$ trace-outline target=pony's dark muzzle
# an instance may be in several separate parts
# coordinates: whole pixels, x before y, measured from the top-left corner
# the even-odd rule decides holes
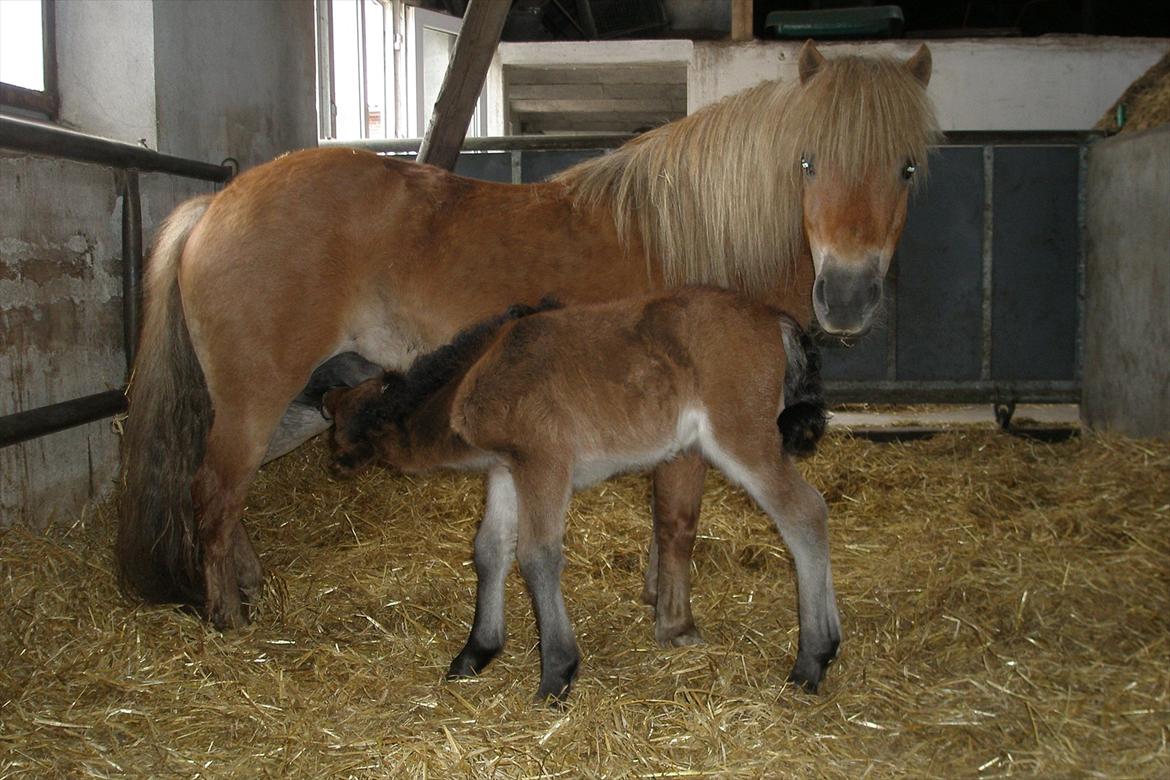
[[[860,269],[843,268],[826,263],[813,285],[813,308],[821,327],[830,334],[841,336],[859,336],[869,329],[882,300],[883,282],[876,262],[868,262]]]

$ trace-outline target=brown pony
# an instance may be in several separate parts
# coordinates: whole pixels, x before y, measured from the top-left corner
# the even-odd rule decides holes
[[[293,153],[246,172],[219,194],[187,202],[172,214],[157,240],[147,271],[144,329],[131,386],[123,459],[123,497],[116,553],[126,586],[149,600],[195,604],[217,627],[241,626],[262,584],[262,569],[240,519],[250,482],[261,464],[329,426],[317,409],[293,403],[316,370],[341,353],[356,353],[380,367],[401,367],[462,329],[510,305],[552,295],[569,304],[604,301],[668,286],[698,282],[738,288],[791,312],[804,325],[815,309],[823,329],[847,335],[865,330],[879,302],[881,282],[904,223],[909,186],[936,131],[926,92],[931,57],[924,46],[905,63],[853,56],[826,61],[810,43],[801,50],[798,82],[762,84],[639,137],[609,155],[583,163],[544,184],[508,185],[469,180],[426,166],[336,147]],[[655,470],[654,532],[644,598],[656,606],[656,636],[663,642],[698,641],[689,603],[689,563],[705,468],[700,457],[684,453]]]
[[[474,623],[467,644],[449,666],[449,679],[478,674],[504,646],[504,582],[515,557],[531,594],[539,628],[542,673],[537,699],[565,699],[578,666],[579,653],[561,595],[565,514],[571,492],[622,471],[649,468],[693,449],[743,486],[771,518],[793,554],[798,579],[800,639],[790,679],[814,693],[839,645],[840,631],[830,571],[826,504],[794,466],[791,455],[813,451],[825,424],[816,351],[797,323],[779,311],[718,288],[685,288],[615,302],[555,310],[518,308],[460,334],[451,344],[417,360],[406,374],[389,372],[350,389],[327,392],[324,404],[334,418],[332,470],[345,477],[376,461],[410,473],[444,467],[488,470],[486,511],[475,541],[477,596]]]

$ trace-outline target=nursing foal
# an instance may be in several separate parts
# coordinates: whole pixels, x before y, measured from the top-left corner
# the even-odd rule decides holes
[[[747,491],[772,519],[795,559],[799,598],[800,647],[789,679],[815,692],[839,645],[840,631],[830,571],[826,506],[820,494],[800,476],[791,456],[814,451],[825,422],[816,349],[794,320],[775,309],[714,288],[684,288],[634,299],[574,308],[513,307],[506,314],[462,332],[451,344],[418,359],[407,373],[390,372],[349,389],[330,390],[323,402],[334,419],[331,469],[344,477],[375,461],[406,472],[453,468],[488,470],[486,511],[475,540],[477,595],[474,623],[467,644],[450,665],[448,678],[478,674],[504,646],[504,582],[515,555],[533,600],[539,631],[542,674],[537,699],[565,700],[577,669],[580,655],[560,591],[565,515],[571,492],[623,471],[649,468],[694,448]]]

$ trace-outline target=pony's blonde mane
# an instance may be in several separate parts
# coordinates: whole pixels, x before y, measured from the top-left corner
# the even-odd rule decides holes
[[[936,140],[937,124],[924,88],[903,64],[889,59],[844,57],[826,61],[806,84],[767,82],[726,98],[691,115],[638,137],[611,153],[576,165],[554,178],[567,186],[578,205],[611,207],[619,233],[627,241],[640,235],[650,262],[657,256],[668,284],[706,283],[757,292],[772,289],[792,268],[804,247],[800,160],[803,155],[835,164],[848,181],[860,181],[872,171],[912,159],[924,175],[928,145]]]

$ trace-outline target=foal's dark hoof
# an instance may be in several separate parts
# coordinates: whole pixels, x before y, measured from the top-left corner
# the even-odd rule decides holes
[[[815,656],[798,656],[795,664],[788,677],[789,682],[799,686],[804,691],[813,694],[817,693],[829,665],[836,655],[835,649],[831,652]]]
[[[487,648],[470,641],[451,663],[446,675],[448,680],[464,679],[476,676],[485,668],[498,653],[500,648]]]
[[[567,709],[568,705],[568,699],[571,688],[571,681],[558,688],[550,687],[546,690],[543,684],[534,697],[534,703],[546,706],[555,711],[563,711]]]

